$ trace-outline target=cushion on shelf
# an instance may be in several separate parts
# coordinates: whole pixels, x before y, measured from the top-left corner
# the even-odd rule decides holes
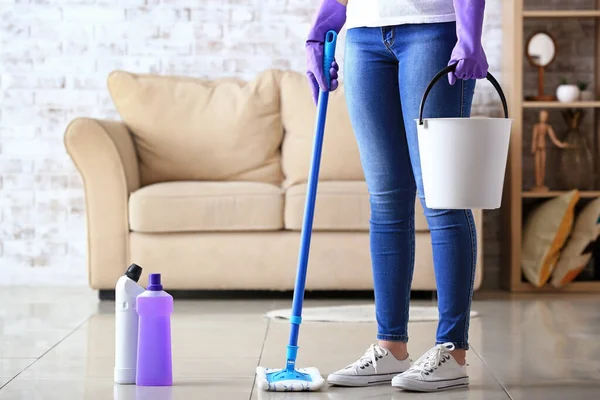
[[[140,175],[142,186],[159,182],[188,180],[221,181],[251,181],[280,184],[283,179],[280,162],[280,149],[283,133],[280,111],[279,83],[281,72],[272,70],[264,72],[249,82],[233,79],[206,81],[198,79],[136,74],[119,71],[113,72],[108,79],[108,87],[117,110],[132,133],[140,163]]]
[[[219,231],[270,231],[283,229],[283,194],[280,187],[265,183],[243,182],[169,182],[150,185],[138,190],[131,195],[129,201],[130,229],[136,232],[153,233]]]
[[[563,287],[576,278],[579,273],[586,267],[592,256],[593,246],[600,233],[600,197],[586,205],[578,215],[571,235],[561,254],[553,273],[551,282],[553,286],[559,288]]]
[[[527,280],[537,287],[543,286],[548,280],[559,257],[561,249],[565,243],[571,231],[573,225],[575,205],[579,199],[579,192],[574,190],[547,201],[532,211],[526,220],[523,232],[522,255],[522,269]]]
[[[364,181],[319,181],[313,227],[314,231],[369,231],[370,209],[369,196],[367,186]],[[301,230],[304,213],[307,185],[302,183],[288,188],[285,195],[285,207],[284,220],[285,228],[289,230]],[[420,202],[417,198],[415,206],[415,231],[420,232],[429,232],[428,225]]]

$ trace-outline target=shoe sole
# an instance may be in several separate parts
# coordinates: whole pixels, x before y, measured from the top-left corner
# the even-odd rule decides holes
[[[329,384],[337,386],[352,387],[362,387],[379,385],[383,384],[390,383],[393,378],[402,372],[402,371],[394,373],[378,375],[362,376],[330,375],[327,380]]]
[[[392,380],[392,387],[398,388],[409,391],[420,392],[434,392],[455,389],[467,387],[469,384],[469,377],[462,377],[460,378],[426,382],[409,379],[397,378]]]

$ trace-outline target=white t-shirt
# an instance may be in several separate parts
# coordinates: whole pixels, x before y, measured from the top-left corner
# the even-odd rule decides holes
[[[416,23],[434,23],[455,21],[455,13],[453,4],[453,0],[349,0],[347,7],[347,17],[346,28],[361,27],[377,27]]]

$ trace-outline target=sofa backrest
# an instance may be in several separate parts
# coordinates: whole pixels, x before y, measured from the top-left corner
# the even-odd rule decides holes
[[[316,108],[310,94],[310,90],[306,76],[296,72],[284,72],[281,81],[281,114],[285,133],[282,146],[282,165],[285,178],[284,186],[288,186],[307,181],[308,177],[315,130]],[[343,84],[334,92],[330,92],[320,171],[320,180],[334,180],[357,181],[364,180],[358,149],[347,110]]]
[[[248,83],[235,79],[207,81],[197,79],[133,74],[116,70],[109,76],[108,87],[114,103],[123,120],[132,132],[139,158],[142,186],[158,182],[184,180],[231,181],[251,181],[281,184],[283,179],[280,152],[283,130],[280,112],[280,100],[279,83],[282,73],[278,71],[266,71]]]

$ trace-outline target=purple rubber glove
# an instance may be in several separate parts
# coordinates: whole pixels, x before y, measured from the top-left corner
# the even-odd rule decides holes
[[[489,66],[481,43],[485,5],[485,0],[453,0],[456,17],[457,43],[453,50],[449,64],[457,64],[456,70],[448,75],[449,81],[452,86],[458,79],[481,79],[486,77]]]
[[[325,79],[323,65],[325,36],[328,31],[333,30],[337,33],[339,33],[346,21],[346,7],[336,0],[323,0],[321,6],[316,14],[306,42],[307,74],[315,105],[318,101],[319,89],[326,91],[334,91],[338,86],[338,73],[339,68],[335,60],[330,67],[330,74],[331,80],[329,88]]]

